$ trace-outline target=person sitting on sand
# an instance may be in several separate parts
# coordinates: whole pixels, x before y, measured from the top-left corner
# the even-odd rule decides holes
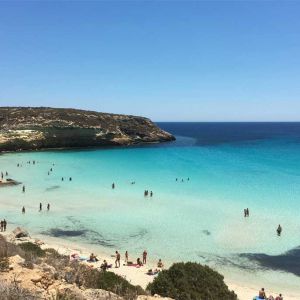
[[[97,262],[98,260],[96,256],[95,257],[94,253],[91,253],[90,258],[90,262]]]
[[[104,260],[100,267],[104,272],[108,269],[108,264],[106,260]]]
[[[158,269],[159,268],[163,268],[164,266],[161,259],[160,258],[157,264]]]
[[[259,294],[258,298],[261,299],[267,299],[266,296],[264,289],[263,287],[259,292]]]
[[[275,300],[283,300],[282,294],[278,294],[280,295],[276,297]]]
[[[137,258],[137,265],[139,266],[143,266],[142,262],[141,262],[140,258]]]

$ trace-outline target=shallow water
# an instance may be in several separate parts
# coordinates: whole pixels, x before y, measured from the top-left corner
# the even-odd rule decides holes
[[[28,152],[0,155],[0,170],[9,172],[9,177],[24,183],[27,192],[22,193],[21,186],[0,188],[1,217],[5,217],[9,223],[20,224],[34,234],[54,236],[99,248],[110,254],[116,249],[127,250],[137,256],[146,248],[152,259],[162,258],[166,261],[193,260],[207,263],[223,270],[227,266],[231,270],[259,269],[257,257],[241,255],[247,253],[279,255],[300,245],[299,199],[300,193],[300,124],[242,124],[202,123],[183,124],[166,123],[160,125],[176,135],[177,142],[150,146],[92,150]],[[276,229],[279,223],[284,227],[282,237],[276,236]],[[245,219],[242,212],[248,206],[250,210],[250,217]],[[154,193],[154,197],[143,197],[146,189]],[[22,205],[26,207],[26,215],[21,214]],[[51,204],[50,212],[45,211],[47,203]],[[44,208],[42,212],[38,212],[40,201]],[[35,166],[26,162],[36,160]],[[295,282],[290,284],[300,284],[295,276]],[[114,181],[116,189],[110,188]],[[47,173],[52,166],[53,172]],[[17,167],[17,162],[23,166]],[[258,256],[262,261],[264,256]]]

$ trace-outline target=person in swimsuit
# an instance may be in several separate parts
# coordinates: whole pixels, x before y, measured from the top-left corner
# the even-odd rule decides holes
[[[257,298],[262,299],[267,299],[266,296],[266,294],[264,288],[262,288],[259,292],[259,297]]]
[[[115,252],[116,254],[115,266],[116,268],[120,267],[120,253],[117,251]]]

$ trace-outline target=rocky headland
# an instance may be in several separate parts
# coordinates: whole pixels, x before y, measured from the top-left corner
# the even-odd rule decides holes
[[[124,146],[147,143],[157,143],[175,140],[174,136],[162,130],[149,119],[142,117],[126,115],[103,113],[74,109],[34,107],[0,107],[0,151],[40,150],[41,149],[66,148],[77,148],[111,146]]]

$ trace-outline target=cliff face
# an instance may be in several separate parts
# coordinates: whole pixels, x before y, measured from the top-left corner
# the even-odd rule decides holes
[[[0,107],[0,151],[34,150],[38,149],[57,148],[88,147],[95,147],[117,145],[127,145],[171,141],[175,139],[172,135],[160,129],[150,120],[146,118],[133,116],[102,113],[73,109],[41,108]]]

